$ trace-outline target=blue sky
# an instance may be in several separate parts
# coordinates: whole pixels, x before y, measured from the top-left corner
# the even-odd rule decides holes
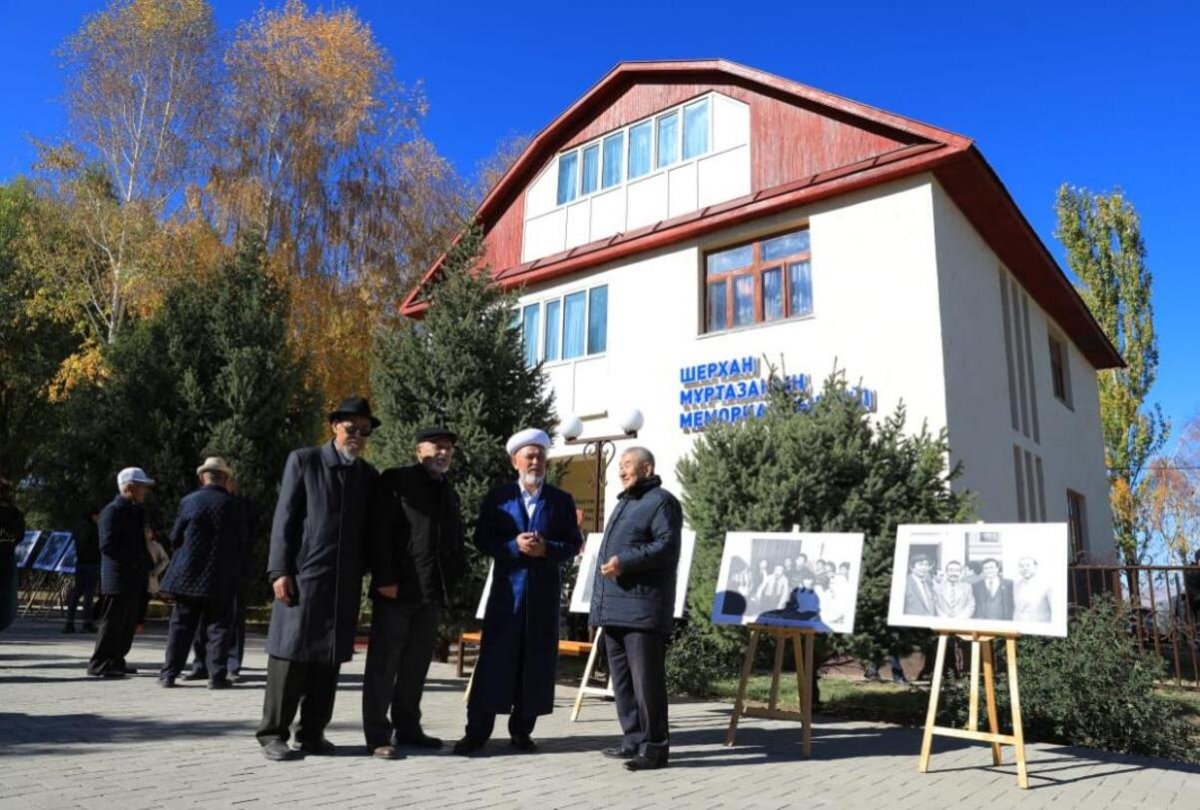
[[[1061,262],[1062,251],[1053,239],[1055,191],[1063,181],[1101,191],[1121,186],[1142,217],[1160,338],[1160,379],[1152,394],[1178,427],[1200,410],[1200,331],[1193,326],[1200,285],[1193,246],[1200,234],[1200,6],[1194,3],[1032,2],[978,3],[626,3],[438,3],[362,1],[352,4],[392,55],[401,82],[423,81],[430,105],[425,134],[466,173],[506,135],[538,131],[621,59],[724,57],[967,135],[975,140],[1040,235]],[[53,51],[100,2],[0,0],[0,72],[4,92],[0,128],[0,181],[27,171],[34,154],[27,137],[52,139],[62,130],[61,77]],[[219,22],[227,32],[258,7],[258,0],[214,0]]]

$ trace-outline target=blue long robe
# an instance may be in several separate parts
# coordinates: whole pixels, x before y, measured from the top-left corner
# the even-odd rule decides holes
[[[528,517],[517,482],[497,486],[484,497],[473,540],[478,549],[495,560],[494,578],[483,622],[481,650],[472,685],[470,701],[471,708],[498,714],[509,714],[517,701],[525,717],[552,713],[558,653],[562,565],[578,554],[582,545],[573,498],[567,493],[545,483],[532,520]],[[539,531],[546,541],[546,556],[540,559],[520,554],[515,537],[527,531]],[[515,681],[520,668],[522,682]]]

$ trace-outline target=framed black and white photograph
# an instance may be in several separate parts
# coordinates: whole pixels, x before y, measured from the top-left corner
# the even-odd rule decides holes
[[[890,625],[970,632],[1016,633],[1027,635],[1067,636],[1068,524],[981,524],[907,525],[898,526],[889,609]]]
[[[600,562],[598,558],[603,539],[603,533],[591,533],[587,537],[580,561],[579,575],[576,579],[569,610],[575,613],[588,613],[594,586],[594,574]],[[675,618],[682,618],[686,602],[686,597],[695,545],[695,532],[684,528],[681,535],[681,545],[679,562],[677,567],[674,612]]]
[[[726,536],[713,613],[715,624],[765,624],[798,627],[822,632],[853,633],[864,536],[860,533],[776,533],[730,532]]]
[[[37,548],[45,532],[30,530],[24,533],[23,539],[16,544],[14,551],[14,561],[17,569],[22,569],[27,568],[34,558],[34,552]]]
[[[62,558],[73,546],[73,535],[69,532],[52,532],[43,545],[42,549],[32,563],[31,567],[36,570],[47,571],[54,571]]]

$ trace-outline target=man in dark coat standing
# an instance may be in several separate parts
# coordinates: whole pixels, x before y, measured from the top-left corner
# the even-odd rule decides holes
[[[93,508],[80,521],[79,528],[75,534],[76,546],[76,567],[73,585],[67,597],[67,616],[63,631],[66,635],[76,633],[75,618],[81,597],[84,601],[83,632],[95,632],[96,609],[94,605],[94,597],[100,581],[100,557],[98,528],[97,523],[100,510]]]
[[[608,522],[598,558],[601,563],[595,572],[589,624],[602,627],[623,738],[620,746],[602,751],[609,758],[624,759],[627,770],[645,770],[666,767],[668,759],[668,705],[665,668],[666,646],[672,629],[677,569],[681,549],[682,511],[678,500],[661,486],[653,455],[643,447],[627,449],[619,459],[619,476],[624,490],[618,497],[618,504]]]
[[[207,669],[210,689],[229,688],[227,666],[234,591],[239,573],[240,556],[246,540],[246,520],[242,503],[228,491],[232,471],[222,457],[209,457],[196,471],[202,487],[183,498],[170,538],[174,555],[160,588],[175,598],[169,629],[164,664],[159,677],[160,686],[171,688],[185,666],[189,650],[199,627],[206,635]]]
[[[340,665],[352,657],[365,563],[365,541],[370,496],[377,473],[372,466],[360,458],[372,430],[380,425],[363,397],[351,397],[328,416],[334,439],[322,446],[293,451],[286,463],[270,539],[268,573],[275,595],[266,647],[268,666],[263,715],[257,734],[265,756],[272,760],[296,759],[305,754],[334,755],[337,749],[322,734],[332,715]],[[299,751],[288,748],[289,728],[298,709],[301,716],[296,731]]]
[[[131,648],[142,603],[147,592],[148,574],[152,566],[144,531],[145,518],[142,504],[154,482],[140,467],[122,469],[117,477],[119,495],[102,510],[98,522],[99,543],[101,556],[101,592],[107,597],[101,627],[88,668],[88,675],[109,678],[120,678],[135,671],[126,665],[125,658]]]
[[[496,714],[509,714],[508,728],[513,748],[529,754],[538,748],[531,737],[537,716],[552,713],[557,664],[561,591],[561,566],[579,553],[582,544],[573,497],[544,482],[549,436],[542,430],[526,429],[516,434],[505,444],[519,481],[495,487],[483,499],[474,539],[477,549],[494,559],[494,576],[484,618],[481,648],[468,703],[466,734],[454,747],[454,753],[469,756],[481,750],[492,733]]]
[[[382,472],[373,502],[370,547],[373,611],[363,686],[363,722],[368,752],[380,759],[402,758],[397,746],[408,745],[431,749],[441,748],[442,740],[425,734],[421,726],[420,702],[437,635],[438,622],[442,608],[451,603],[453,592],[464,571],[463,532],[459,499],[447,475],[453,459],[457,436],[445,427],[425,427],[417,433],[416,464]]]

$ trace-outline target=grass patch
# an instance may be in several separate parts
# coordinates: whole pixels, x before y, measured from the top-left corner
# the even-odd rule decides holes
[[[880,721],[912,726],[923,724],[928,703],[928,692],[915,687],[875,682],[828,675],[820,678],[821,704],[819,710],[822,714],[849,719]],[[754,675],[747,684],[747,700],[754,704],[766,704],[770,701],[771,675]],[[779,708],[786,710],[799,710],[794,674],[786,672],[780,679]],[[716,683],[713,690],[716,699],[728,702],[735,701],[739,679],[726,679]]]

